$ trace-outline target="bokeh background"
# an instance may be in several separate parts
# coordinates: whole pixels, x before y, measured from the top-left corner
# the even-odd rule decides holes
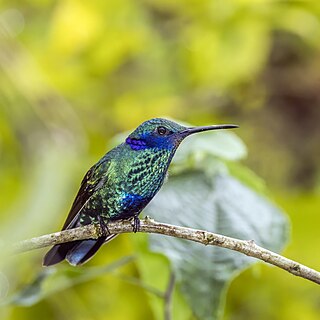
[[[249,153],[245,163],[265,181],[270,195],[288,214],[292,223],[291,240],[284,254],[316,269],[320,269],[319,237],[320,209],[320,7],[319,1],[235,0],[175,0],[94,0],[90,1],[70,0],[61,1],[43,0],[1,0],[0,7],[0,224],[1,240],[17,240],[55,231],[60,228],[84,172],[105,153],[109,140],[117,133],[131,129],[151,117],[166,116],[199,125],[212,123],[233,122],[241,126],[237,133],[247,145]],[[107,273],[78,285],[71,285],[28,307],[18,306],[5,307],[0,311],[1,319],[141,319],[153,319],[153,312],[142,287],[114,274]],[[316,285],[265,265],[259,264],[244,272],[233,281],[226,299],[225,320],[260,319],[320,319],[320,290]],[[1,262],[0,293],[2,297],[20,290],[40,273],[43,250],[10,258],[10,264]],[[89,263],[93,266],[107,264],[135,251],[129,235],[111,243],[107,251]],[[125,275],[138,276],[134,263],[123,267]]]

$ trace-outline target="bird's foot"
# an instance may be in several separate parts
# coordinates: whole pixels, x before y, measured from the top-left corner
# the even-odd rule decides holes
[[[103,237],[105,237],[111,234],[109,230],[108,225],[109,220],[107,220],[107,223],[99,214],[98,216],[98,221],[101,231],[102,234],[100,235]]]
[[[135,233],[140,231],[140,218],[139,220],[138,216],[134,216],[133,219],[133,232]]]

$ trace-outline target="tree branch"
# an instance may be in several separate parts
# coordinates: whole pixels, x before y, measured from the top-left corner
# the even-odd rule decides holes
[[[240,252],[248,256],[256,258],[285,270],[296,276],[304,278],[314,282],[320,285],[320,273],[299,263],[282,256],[259,246],[252,240],[247,241],[236,239],[206,231],[171,225],[157,222],[149,218],[141,220],[140,228],[140,232],[160,234],[188,240],[200,243],[206,245],[218,246]],[[101,235],[100,225],[89,225],[83,227],[67,230],[46,235],[19,242],[13,245],[12,249],[16,252],[23,252],[58,244],[78,240],[82,240],[91,238],[96,239]],[[129,221],[115,221],[108,223],[108,228],[111,233],[129,233],[133,231],[132,223]]]

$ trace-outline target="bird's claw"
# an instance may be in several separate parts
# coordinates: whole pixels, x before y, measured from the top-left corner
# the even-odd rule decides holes
[[[109,230],[108,225],[109,219],[106,223],[103,218],[99,215],[98,217],[98,221],[101,231],[102,234],[100,235],[103,237],[105,237],[111,234]]]
[[[135,233],[140,231],[140,218],[139,220],[138,216],[134,216],[133,221],[133,232]]]

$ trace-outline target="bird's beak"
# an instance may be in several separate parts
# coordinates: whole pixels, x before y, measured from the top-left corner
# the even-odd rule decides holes
[[[229,124],[222,124],[220,125],[213,125],[209,126],[193,127],[187,128],[180,132],[180,135],[184,137],[186,137],[192,134],[207,131],[225,129],[229,129],[238,128],[238,126],[237,125]]]

